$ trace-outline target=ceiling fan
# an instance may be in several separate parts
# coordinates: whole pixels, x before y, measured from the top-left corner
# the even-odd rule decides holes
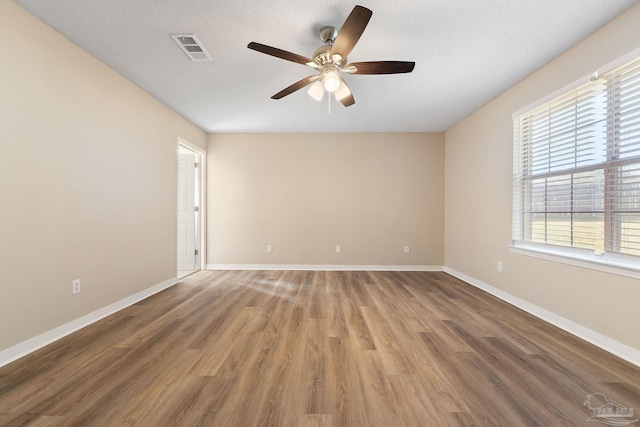
[[[254,42],[248,44],[247,48],[283,59],[305,65],[317,70],[319,74],[306,77],[279,92],[270,98],[275,99],[280,99],[312,83],[309,93],[314,99],[321,100],[325,92],[334,93],[337,100],[347,107],[355,103],[353,95],[348,85],[340,73],[357,74],[388,74],[409,73],[414,70],[415,62],[399,61],[380,61],[347,63],[347,57],[352,50],[364,31],[372,15],[372,11],[362,6],[356,5],[346,20],[339,32],[334,27],[328,26],[321,29],[320,36],[325,45],[315,50],[311,59],[306,57],[277,48]]]

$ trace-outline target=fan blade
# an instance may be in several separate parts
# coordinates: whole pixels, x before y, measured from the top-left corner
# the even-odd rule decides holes
[[[293,62],[298,63],[305,65],[314,62],[309,58],[303,56],[280,49],[255,42],[250,42],[247,47],[250,49],[273,56]]]
[[[340,79],[341,83],[339,87],[335,92],[336,99],[342,103],[346,107],[353,105],[355,102],[353,95],[349,87],[344,79],[341,76]]]
[[[339,32],[335,40],[331,50],[331,56],[339,54],[343,59],[347,57],[361,36],[367,25],[372,15],[372,11],[362,6],[356,5],[346,20]]]
[[[308,85],[318,79],[320,75],[315,75],[313,76],[305,77],[305,78],[295,83],[279,92],[271,97],[273,99],[280,99]]]
[[[354,72],[348,71],[352,74],[387,74],[408,73],[412,72],[415,66],[415,62],[397,61],[375,61],[371,62],[359,62],[348,64],[346,68],[353,66],[357,68]]]

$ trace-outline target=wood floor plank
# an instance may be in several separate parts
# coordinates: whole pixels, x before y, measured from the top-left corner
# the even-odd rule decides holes
[[[205,271],[187,277],[180,283],[0,369],[0,426],[305,426],[575,426],[586,425],[591,412],[583,404],[589,394],[599,392],[627,407],[640,407],[640,369],[443,272],[247,271]]]
[[[360,307],[363,317],[371,332],[377,354],[387,375],[406,375],[415,374],[416,369],[411,360],[407,357],[408,353],[404,351],[395,331],[391,327],[379,313],[369,307]]]
[[[358,349],[356,352],[356,363],[357,371],[364,400],[364,408],[363,418],[359,421],[365,425],[376,426],[392,426],[397,419],[397,402],[393,395],[389,380],[379,356],[378,352],[374,350],[362,350]],[[367,423],[363,422],[366,416]]]
[[[363,315],[361,307],[354,301],[345,299],[342,304],[346,317],[350,336],[360,349],[369,350],[376,350],[375,343],[365,319]]]
[[[411,304],[412,298],[397,299],[396,294],[390,292],[389,282],[381,280],[376,280],[376,276],[370,276],[370,280],[371,284],[367,287],[368,292],[372,294],[373,300],[376,306],[380,311],[382,316],[392,323],[395,327],[408,333],[409,331],[422,332],[430,331],[429,320],[425,316],[421,316],[415,312]]]
[[[305,414],[300,417],[299,422],[295,424],[300,427],[332,427],[332,419],[331,415],[327,414]]]
[[[328,346],[326,332],[326,319],[309,318],[306,322],[306,332],[304,353],[303,357],[304,362],[302,379],[304,388],[303,395],[305,399],[305,414],[329,414],[328,368]]]
[[[348,337],[329,337],[329,344],[328,362],[330,367],[329,371],[328,386],[331,391],[330,396],[330,405],[333,425],[340,426],[367,425],[367,416],[365,406],[365,400],[358,376],[353,373],[357,371],[355,347]]]
[[[423,387],[422,378],[414,375],[391,375],[389,378],[389,383],[395,399],[398,405],[398,411],[405,426],[421,427],[426,425],[441,426],[454,425],[455,419],[449,411],[444,411],[440,403],[439,394],[432,397],[431,393],[426,393]]]

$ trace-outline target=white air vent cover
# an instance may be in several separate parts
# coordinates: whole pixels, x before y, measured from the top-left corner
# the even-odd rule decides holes
[[[185,54],[193,61],[211,61],[212,58],[195,35],[196,34],[173,34],[170,35]]]

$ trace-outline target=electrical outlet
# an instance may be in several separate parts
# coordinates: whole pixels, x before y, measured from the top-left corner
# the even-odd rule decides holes
[[[81,287],[81,283],[80,279],[76,279],[72,281],[72,294],[76,294],[80,293]]]
[[[272,253],[273,249],[272,245],[267,245],[266,249],[267,253]]]
[[[341,247],[340,245],[336,245],[335,249],[336,251],[336,253],[341,253]]]
[[[503,268],[502,262],[497,262],[497,270],[498,272],[502,272]]]
[[[405,245],[404,248],[404,253],[406,254],[410,253],[410,247],[407,245]]]

